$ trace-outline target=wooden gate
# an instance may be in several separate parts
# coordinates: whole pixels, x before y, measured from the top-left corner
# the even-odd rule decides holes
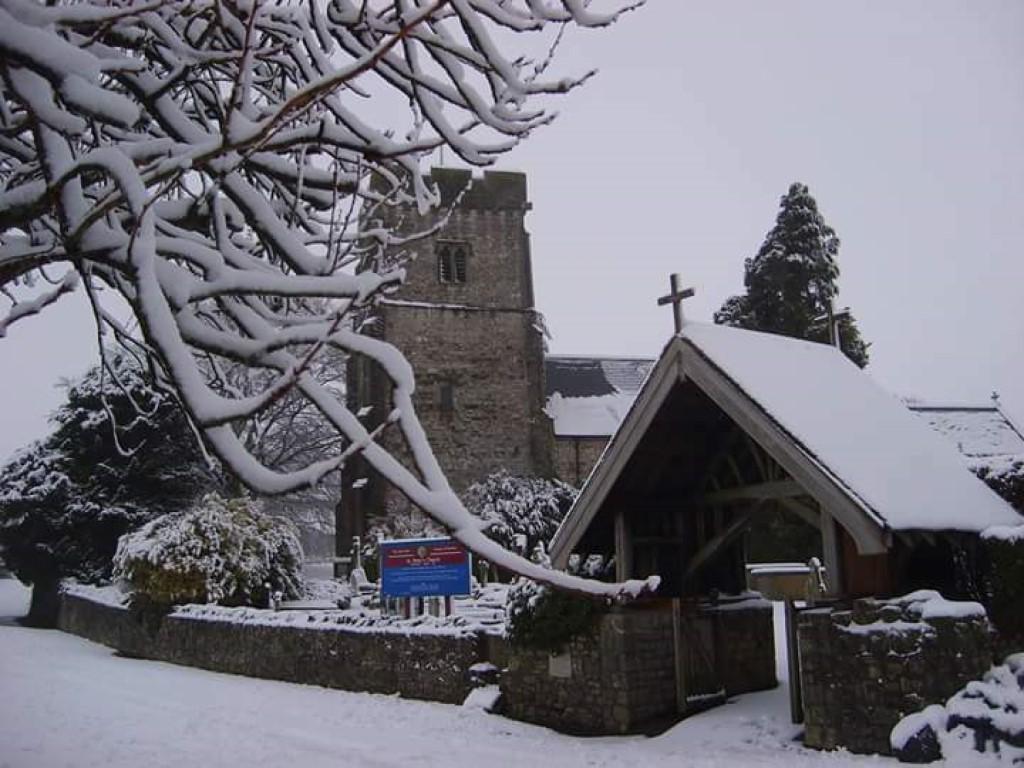
[[[675,598],[673,602],[673,624],[675,644],[675,661],[677,713],[687,715],[723,703],[726,696],[719,672],[716,651],[716,624],[710,615],[700,613],[695,602]]]

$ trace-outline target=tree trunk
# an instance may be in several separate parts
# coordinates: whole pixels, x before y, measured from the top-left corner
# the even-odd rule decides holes
[[[26,626],[41,628],[56,628],[59,608],[59,580],[51,581],[37,581],[33,586],[29,612],[21,622]]]

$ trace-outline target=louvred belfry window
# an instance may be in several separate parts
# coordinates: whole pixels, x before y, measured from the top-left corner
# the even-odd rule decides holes
[[[467,266],[469,250],[469,244],[464,242],[443,241],[438,243],[436,247],[438,276],[439,283],[448,284],[464,284],[467,280]]]

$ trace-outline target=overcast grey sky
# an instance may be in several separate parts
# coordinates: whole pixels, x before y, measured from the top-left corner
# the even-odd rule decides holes
[[[724,299],[742,289],[743,260],[754,253],[776,217],[779,198],[794,180],[808,184],[824,216],[840,235],[840,303],[850,305],[871,348],[870,373],[893,392],[935,399],[985,401],[995,389],[1020,423],[1024,417],[1024,1],[912,0],[834,3],[788,0],[701,3],[654,0],[610,30],[574,31],[565,42],[557,67],[564,73],[600,67],[600,76],[559,102],[560,118],[502,161],[499,168],[527,171],[534,210],[529,216],[537,299],[553,335],[552,352],[656,356],[672,331],[669,311],[654,304],[674,270],[699,292],[686,306],[688,318],[708,320]],[[92,325],[80,296],[13,327],[0,344],[0,459],[45,430],[45,414],[60,401],[56,378],[80,373],[96,357]]]
[[[776,2],[651,3],[606,34],[575,34],[563,62],[597,62],[601,76],[567,99],[560,118],[549,130],[532,138],[507,165],[529,171],[534,211],[530,217],[538,300],[549,321],[553,351],[656,355],[672,330],[669,310],[654,305],[674,270],[699,292],[686,306],[689,318],[707,320],[726,297],[742,290],[743,259],[752,256],[775,221],[779,199],[793,180],[808,184],[824,215],[840,236],[841,303],[850,305],[871,348],[871,374],[896,393],[984,402],[995,389],[1019,419],[1024,410],[1024,5],[1018,2]]]

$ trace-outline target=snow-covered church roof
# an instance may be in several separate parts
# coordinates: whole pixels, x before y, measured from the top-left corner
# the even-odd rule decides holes
[[[774,456],[848,528],[855,537],[866,543],[889,531],[922,530],[980,531],[991,526],[1019,524],[1022,519],[1008,504],[968,471],[955,447],[832,346],[775,335],[701,323],[689,323],[668,344],[552,543],[552,554],[567,555],[594,516],[673,387],[691,381]]]
[[[632,404],[655,360],[647,358],[561,356],[547,356],[545,360],[546,400],[545,412],[552,418],[555,436],[563,437],[607,437],[614,433]]]
[[[960,452],[971,459],[1010,455],[1024,455],[1024,436],[996,404],[978,405],[911,401],[907,406],[936,430],[957,446]]]

